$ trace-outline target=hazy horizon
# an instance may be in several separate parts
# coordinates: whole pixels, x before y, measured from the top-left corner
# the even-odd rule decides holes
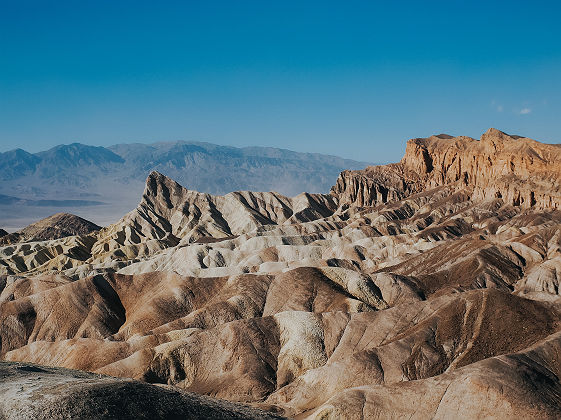
[[[61,211],[73,213],[103,226],[115,222],[126,213],[135,208],[141,198],[147,176],[152,171],[158,171],[191,190],[220,195],[242,190],[263,191],[275,191],[288,196],[295,196],[303,192],[327,193],[334,184],[341,171],[349,169],[361,169],[374,162],[360,162],[335,156],[315,153],[305,154],[285,149],[254,147],[248,149],[198,142],[160,142],[149,145],[127,144],[112,145],[108,148],[79,144],[61,145],[33,154],[22,152],[0,154],[0,226],[9,231],[15,231],[33,222]]]
[[[72,142],[55,144],[46,148],[41,148],[34,150],[20,146],[13,148],[2,150],[0,150],[0,153],[8,152],[20,149],[30,153],[35,154],[51,150],[57,147],[64,146],[71,146],[75,144],[91,147],[102,147],[107,149],[118,146],[125,145],[141,145],[152,146],[161,145],[190,144],[197,145],[195,144],[208,145],[222,147],[229,147],[242,150],[255,148],[260,149],[275,149],[290,152],[329,156],[362,163],[375,164],[380,164],[391,163],[389,162],[373,162],[357,160],[333,154],[323,153],[320,151],[312,151],[308,152],[302,151],[298,151],[282,147],[256,145],[240,146],[235,146],[213,142],[193,140],[184,140],[180,139],[178,140],[143,142],[134,142],[136,141],[118,143],[106,145],[100,144],[100,142],[94,143]]]
[[[122,143],[186,140],[241,147],[248,146],[278,147],[301,152],[318,152],[357,160],[390,162],[400,159],[407,139],[441,133],[478,137],[489,127],[551,143],[560,143],[561,83],[561,28],[557,22],[561,6],[556,2],[465,3],[457,1],[422,3],[355,2],[348,4],[329,2],[209,2],[168,2],[156,5],[149,2],[44,3],[32,2],[6,4],[0,17],[3,63],[0,69],[0,150],[20,148],[33,152],[72,142],[104,146]]]

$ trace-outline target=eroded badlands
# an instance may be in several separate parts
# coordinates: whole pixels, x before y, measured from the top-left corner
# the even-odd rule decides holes
[[[130,387],[154,401],[163,398],[179,407],[177,416],[264,416],[253,409],[267,410],[269,415],[302,418],[559,418],[561,414],[561,148],[489,129],[480,140],[442,135],[408,141],[405,157],[398,163],[342,173],[329,194],[303,194],[290,198],[274,193],[236,192],[220,197],[188,190],[157,172],[150,174],[139,206],[110,227],[53,239],[14,242],[0,248],[0,358],[7,362],[22,362],[92,372],[86,383],[112,391]],[[20,364],[1,363],[0,388],[14,397],[0,401],[0,417],[17,418],[17,406],[41,412],[55,404],[54,417],[68,415],[80,395],[110,400],[111,391],[97,395],[71,386],[78,372]],[[68,388],[64,402],[54,390],[59,380]],[[83,411],[82,417],[118,414]],[[183,391],[226,400],[220,402]],[[202,407],[197,413],[189,411],[195,403]]]

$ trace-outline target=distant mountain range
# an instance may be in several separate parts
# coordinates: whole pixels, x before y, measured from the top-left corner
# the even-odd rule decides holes
[[[90,219],[102,225],[115,221],[122,213],[135,207],[147,176],[151,171],[156,170],[176,180],[190,189],[213,194],[224,194],[236,190],[274,191],[291,196],[304,191],[313,192],[327,192],[343,169],[361,169],[370,164],[317,153],[300,153],[282,149],[263,147],[236,148],[207,143],[178,141],[149,144],[120,144],[108,147],[90,146],[77,143],[56,146],[46,151],[31,153],[21,149],[0,153],[0,226],[13,230],[56,212],[69,211]]]

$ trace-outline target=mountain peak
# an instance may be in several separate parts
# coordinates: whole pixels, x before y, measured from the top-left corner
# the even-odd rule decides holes
[[[482,135],[487,136],[509,136],[508,134],[502,131],[495,128],[491,127]]]
[[[499,147],[503,147],[505,143],[511,142],[521,138],[520,136],[510,135],[504,132],[494,128],[489,128],[481,137],[481,143],[484,144],[489,145],[495,148]]]
[[[171,209],[178,205],[187,190],[177,182],[165,175],[157,171],[153,171],[147,176],[142,202],[147,203],[153,208],[164,207],[168,209]]]
[[[28,175],[34,172],[40,160],[34,155],[22,149],[18,148],[18,149],[11,150],[0,154],[0,179],[7,180],[13,179],[22,176]]]
[[[146,179],[146,183],[145,187],[148,192],[155,192],[158,186],[162,186],[175,188],[179,187],[184,188],[174,180],[158,171],[151,171]]]
[[[84,165],[95,165],[97,166],[109,163],[123,163],[124,159],[107,148],[100,146],[92,146],[79,143],[74,143],[66,145],[66,144],[56,146],[46,151],[35,154],[46,164],[65,165],[73,167]]]

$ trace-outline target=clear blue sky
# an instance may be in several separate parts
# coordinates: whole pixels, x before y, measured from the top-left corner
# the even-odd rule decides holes
[[[401,157],[406,139],[444,132],[477,137],[490,126],[555,144],[561,142],[561,2],[523,1],[381,1],[232,1],[224,2],[202,1],[3,1],[0,13],[0,151],[21,147],[34,152],[62,143],[78,142],[97,145],[131,142],[198,140],[237,146],[260,145],[326,153],[367,161],[395,161]]]

